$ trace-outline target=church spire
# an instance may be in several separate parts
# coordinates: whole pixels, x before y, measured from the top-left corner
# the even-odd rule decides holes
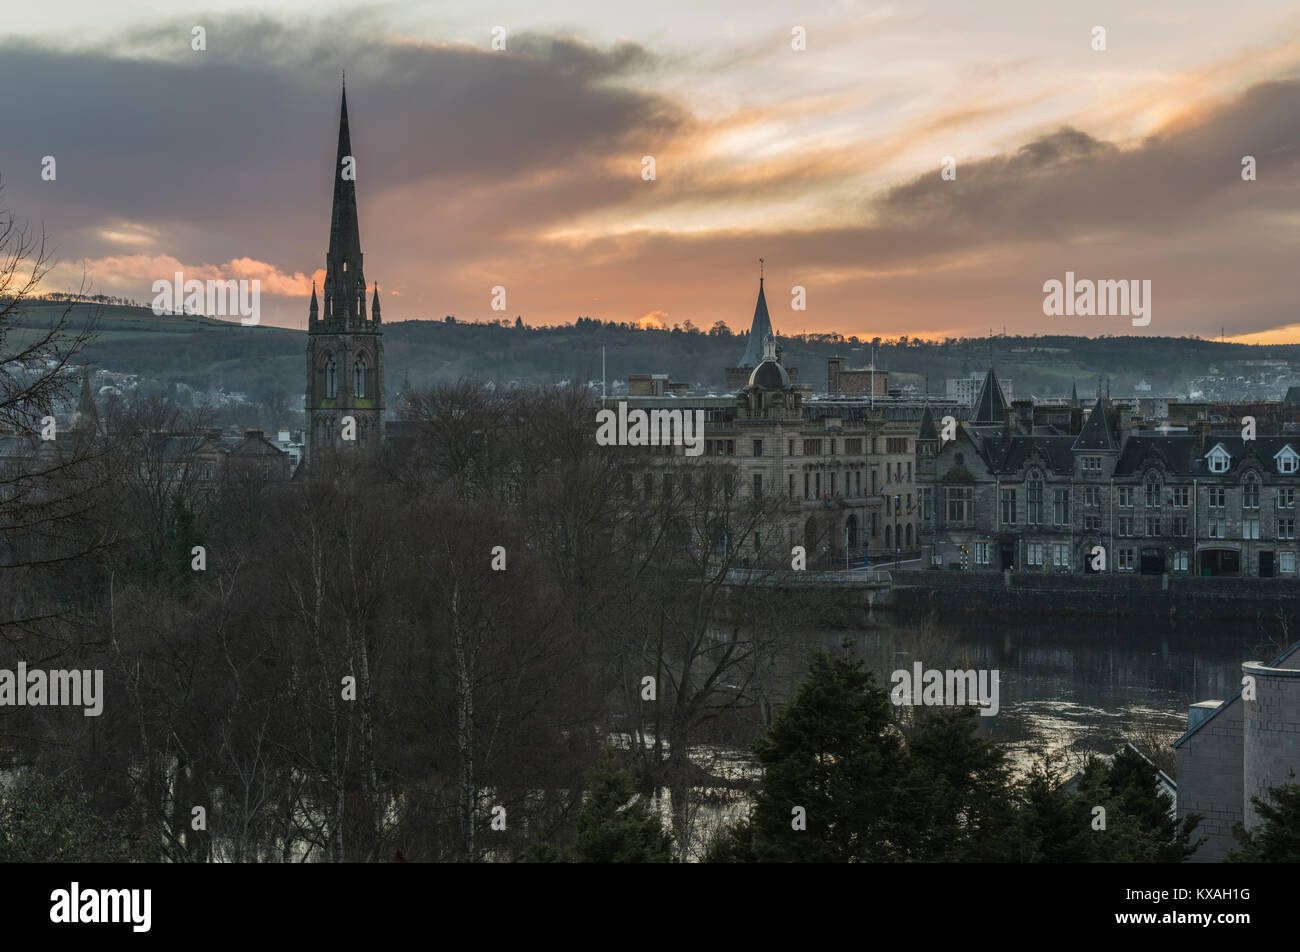
[[[365,321],[364,281],[355,188],[356,162],[351,145],[346,93],[345,88],[342,93],[334,176],[333,200],[324,292],[325,302],[324,321]]]
[[[381,320],[381,309],[379,289],[376,281],[373,297],[372,308],[371,306],[372,319],[378,324]]]

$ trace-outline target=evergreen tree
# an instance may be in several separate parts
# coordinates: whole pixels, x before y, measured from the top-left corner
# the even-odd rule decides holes
[[[894,856],[889,846],[892,805],[903,762],[899,735],[892,729],[889,697],[855,659],[822,653],[813,658],[809,676],[800,687],[793,702],[777,718],[769,736],[756,745],[756,754],[765,771],[753,810],[754,854],[762,862],[808,861],[813,862],[882,861]]]
[[[900,858],[916,861],[1014,861],[1017,857],[1017,839],[1014,833],[1018,818],[1010,768],[1003,747],[978,735],[979,714],[973,706],[939,708],[917,708],[917,721],[907,740],[907,770],[895,798],[896,811],[895,844]]]
[[[1300,784],[1290,783],[1271,788],[1266,801],[1252,796],[1252,803],[1262,822],[1248,831],[1241,822],[1234,823],[1233,834],[1239,845],[1237,849],[1229,851],[1226,862],[1242,863],[1247,862],[1292,863],[1300,862]]]
[[[631,779],[608,761],[588,773],[588,795],[578,813],[574,858],[577,862],[600,863],[664,863],[671,862],[673,839],[644,800],[636,795]]]

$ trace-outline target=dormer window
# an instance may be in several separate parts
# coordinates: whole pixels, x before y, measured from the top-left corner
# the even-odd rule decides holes
[[[1274,458],[1277,464],[1278,472],[1284,474],[1296,474],[1300,469],[1300,455],[1289,444],[1276,454]]]
[[[1231,459],[1230,455],[1224,448],[1222,444],[1218,444],[1207,455],[1209,471],[1216,474],[1226,473],[1228,471]]]

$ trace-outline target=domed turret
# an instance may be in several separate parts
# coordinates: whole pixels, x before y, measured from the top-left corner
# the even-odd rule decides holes
[[[784,390],[790,386],[789,376],[782,364],[777,360],[775,340],[770,335],[763,341],[764,351],[762,360],[751,373],[748,384],[749,388],[767,391],[773,391]]]

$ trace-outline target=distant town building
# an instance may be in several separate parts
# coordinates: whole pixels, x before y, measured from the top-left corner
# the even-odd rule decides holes
[[[1080,407],[1035,406],[1030,400],[1007,405],[994,370],[989,369],[969,418],[954,427],[950,441],[935,433],[932,420],[917,433],[919,492],[923,503],[922,542],[927,560],[936,567],[1042,573],[1118,572],[1270,576],[1297,576],[1297,491],[1300,487],[1300,435],[1271,433],[1261,425],[1254,439],[1244,439],[1239,419],[1221,426],[1198,416],[1187,431],[1135,430],[1131,408],[1099,395],[1086,419]]]

